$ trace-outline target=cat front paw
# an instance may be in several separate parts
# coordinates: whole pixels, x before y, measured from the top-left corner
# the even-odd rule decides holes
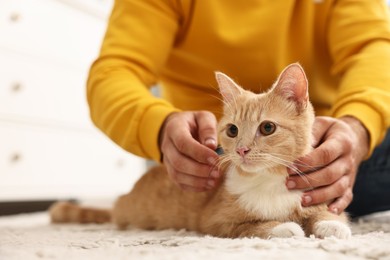
[[[305,236],[304,232],[300,226],[296,223],[292,222],[288,222],[278,225],[271,230],[270,237],[274,237],[287,238],[297,236],[297,237],[301,237]]]
[[[344,223],[338,221],[332,220],[327,220],[325,221],[321,221],[315,224],[314,229],[314,235],[319,238],[323,238],[333,236],[340,239],[347,239],[351,237],[351,229]]]

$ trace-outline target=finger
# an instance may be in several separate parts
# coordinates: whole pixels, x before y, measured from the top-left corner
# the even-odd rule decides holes
[[[335,161],[326,167],[312,173],[306,174],[293,175],[287,178],[286,182],[286,186],[290,189],[312,189],[320,187],[329,185],[335,182],[344,175],[349,173],[350,169],[350,164],[346,163],[344,158],[339,158],[341,159]]]
[[[332,201],[339,197],[343,196],[349,187],[349,181],[347,176],[344,176],[338,180],[334,183],[330,185],[315,189],[315,190],[305,192],[302,196],[302,205],[304,206],[317,205],[315,204],[326,203]]]
[[[198,112],[195,114],[195,118],[198,128],[198,134],[200,142],[208,147],[214,151],[217,147],[217,129],[216,131],[217,122],[216,117],[212,113],[205,111],[200,111],[202,112]]]
[[[179,153],[176,149],[169,149],[169,156],[166,156],[165,164],[166,164],[172,174],[177,173],[182,173],[192,175],[198,177],[208,178],[210,177],[218,178],[219,176],[218,168],[205,164],[200,163]]]
[[[317,116],[314,121],[312,135],[313,133],[313,141],[312,146],[314,147],[318,147],[326,133],[332,126],[335,122],[334,118]]]
[[[213,166],[214,166],[218,159],[218,155],[211,149],[201,144],[192,137],[188,131],[182,131],[182,129],[175,129],[176,132],[170,135],[170,140],[174,145],[176,150],[177,150],[181,153],[187,157],[192,158],[198,162],[203,164],[207,164]],[[173,135],[176,138],[172,138]]]
[[[315,171],[328,165],[338,158],[343,154],[343,150],[342,143],[338,140],[333,138],[326,141],[307,155],[301,158],[294,162],[294,165],[292,169],[292,173],[296,174],[298,172],[303,172],[303,173]]]
[[[330,211],[336,214],[339,214],[347,208],[352,201],[353,199],[353,194],[351,189],[348,189],[343,196],[342,196],[338,198],[332,203],[329,206],[329,211]]]

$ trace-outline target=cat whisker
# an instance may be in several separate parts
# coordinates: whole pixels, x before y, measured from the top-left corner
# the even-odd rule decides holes
[[[323,166],[318,166],[320,165],[317,166],[309,165],[305,163],[301,162],[298,158],[294,164],[298,166],[307,168],[311,171],[317,171],[319,169],[323,168]]]
[[[231,156],[227,154],[224,154],[220,156],[218,161],[216,163],[214,167],[216,167],[220,168],[227,164],[229,164],[232,160]]]
[[[271,159],[272,162],[279,164],[292,169],[295,172],[308,184],[310,185],[310,189],[312,189],[314,188],[311,184],[309,180],[309,179],[313,179],[312,177],[307,175],[301,171],[295,166],[293,165],[292,161],[286,160],[278,156],[273,155],[275,154],[266,153],[268,154],[259,154],[260,156],[263,155],[262,158],[269,157],[266,159]]]
[[[310,186],[310,189],[315,189],[311,184],[310,180],[317,180],[313,176],[306,174],[299,169],[293,162],[297,159],[283,154],[271,153],[262,153],[258,152],[252,154],[249,158],[253,161],[261,161],[265,167],[272,167],[276,164],[282,165],[293,170],[296,173]],[[220,155],[220,158],[214,167],[222,167],[235,161],[238,159],[228,154]],[[307,168],[314,168],[307,165],[304,166]],[[289,157],[292,159],[286,158],[288,159],[282,157]]]
[[[290,163],[295,165],[298,169],[298,167],[302,167],[307,168],[310,172],[314,171],[318,171],[317,170],[323,167],[319,166],[314,166],[304,163],[300,160],[295,157],[283,154],[272,153],[273,156],[276,156],[280,158],[283,157],[288,157],[286,158],[291,159]]]
[[[323,168],[323,166],[321,165],[310,165],[306,163],[302,162],[302,160],[298,159],[295,157],[283,154],[272,153],[273,155],[281,157],[287,157],[291,158],[291,163],[293,163],[293,161],[296,166],[307,168],[310,171],[316,171],[321,168]]]

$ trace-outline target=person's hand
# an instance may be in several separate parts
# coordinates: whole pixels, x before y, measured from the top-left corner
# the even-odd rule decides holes
[[[314,150],[304,157],[297,160],[289,171],[290,176],[287,179],[286,184],[289,189],[305,189],[302,199],[302,205],[307,206],[322,203],[328,203],[330,211],[339,214],[351,203],[353,196],[352,191],[359,165],[368,153],[369,147],[369,136],[365,127],[355,117],[344,117],[340,119],[336,119],[328,117],[316,117],[313,130],[314,140]],[[296,170],[304,174],[304,176],[298,176]]]
[[[162,154],[162,161],[166,167],[170,178],[184,190],[195,191],[205,191],[214,188],[217,183],[219,176],[219,172],[216,163],[218,159],[218,155],[214,151],[217,147],[217,132],[216,128],[217,124],[215,116],[211,112],[201,111],[195,111],[193,112],[179,112],[169,115],[160,131],[160,147]]]

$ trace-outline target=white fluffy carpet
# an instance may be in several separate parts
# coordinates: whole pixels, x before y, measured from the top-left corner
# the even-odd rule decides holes
[[[390,211],[363,219],[352,225],[354,236],[348,240],[339,240],[332,237],[323,240],[314,238],[297,238],[264,240],[256,238],[234,239],[223,239],[200,235],[193,232],[168,230],[164,231],[147,231],[132,229],[125,231],[116,231],[113,225],[51,225],[47,213],[38,213],[4,217],[0,217],[0,259],[64,259],[68,260],[77,259],[138,259],[214,259],[309,259],[390,259]]]

